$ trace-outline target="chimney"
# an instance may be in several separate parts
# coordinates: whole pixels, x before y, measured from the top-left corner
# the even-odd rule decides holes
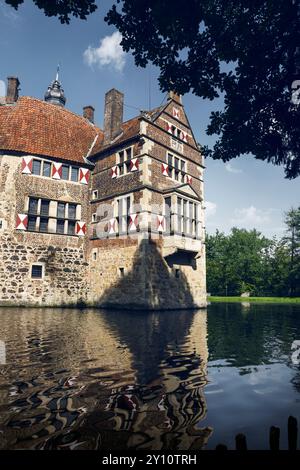
[[[178,103],[182,104],[182,102],[181,95],[178,94],[174,91],[169,91],[168,95],[168,99],[171,100],[173,100]]]
[[[83,117],[90,121],[92,123],[94,123],[94,111],[95,111],[94,107],[90,106],[87,106],[83,107]]]
[[[123,108],[124,94],[115,89],[112,89],[105,94],[104,124],[104,143],[108,143],[115,139],[122,132],[123,114]]]
[[[17,77],[8,77],[8,84],[6,98],[6,102],[7,104],[11,104],[15,103],[18,99],[19,95],[19,87],[20,83]]]

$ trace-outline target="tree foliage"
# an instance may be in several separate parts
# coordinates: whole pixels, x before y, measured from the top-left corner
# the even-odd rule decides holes
[[[207,251],[207,289],[211,294],[220,295],[239,295],[248,290],[252,295],[261,296],[300,296],[300,207],[287,211],[285,218],[287,233],[282,239],[268,239],[255,230],[248,231],[244,229],[233,228],[228,236],[218,231],[213,235],[207,235],[206,243]]]
[[[300,0],[188,0],[117,0],[105,17],[108,23],[116,26],[123,36],[122,45],[125,51],[131,51],[138,66],[145,67],[149,61],[160,68],[159,84],[162,90],[172,89],[182,94],[191,91],[202,98],[213,99],[219,96],[224,96],[224,108],[212,113],[207,130],[208,134],[218,136],[213,148],[203,148],[204,155],[225,161],[249,153],[261,160],[265,160],[277,165],[283,165],[287,178],[294,178],[300,174],[300,122],[299,97],[294,89],[300,86],[295,80],[300,78]],[[38,7],[44,9],[46,16],[58,15],[62,22],[69,22],[71,14],[83,18],[96,9],[95,0],[69,0],[65,1],[33,0]],[[24,0],[5,0],[9,4],[17,8]]]

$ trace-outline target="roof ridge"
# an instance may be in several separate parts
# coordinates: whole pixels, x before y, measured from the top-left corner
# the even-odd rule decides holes
[[[50,103],[38,98],[26,95],[18,98],[18,100],[16,103],[17,105],[18,101],[25,100],[35,101],[40,103],[44,106],[49,107],[51,107],[59,112],[68,113],[80,119],[84,122],[89,123],[85,117],[76,113],[72,111],[67,108],[58,106],[56,104]],[[93,124],[92,127],[99,130],[103,133],[103,130],[97,125]]]

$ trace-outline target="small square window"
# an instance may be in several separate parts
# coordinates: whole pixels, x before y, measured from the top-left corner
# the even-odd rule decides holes
[[[43,266],[38,264],[33,264],[31,268],[31,278],[36,279],[42,279],[43,275]]]
[[[35,160],[34,158],[33,163],[32,170],[32,174],[36,175],[40,175],[41,173],[41,161],[39,160]]]
[[[43,162],[43,171],[42,175],[45,177],[50,177],[51,175],[51,163],[49,162]]]
[[[94,190],[92,194],[92,199],[94,199],[94,200],[98,198],[98,190]]]
[[[36,198],[29,198],[29,213],[32,214],[37,214],[38,210],[38,199]]]
[[[119,269],[119,273],[120,277],[124,277],[125,275],[125,268],[124,267],[120,267]]]
[[[98,214],[94,213],[92,215],[92,221],[93,223],[97,221],[97,215]]]
[[[78,182],[79,170],[79,169],[75,167],[71,167],[71,181],[76,182]]]
[[[62,174],[61,179],[65,180],[69,180],[69,171],[70,167],[67,165],[62,165]]]

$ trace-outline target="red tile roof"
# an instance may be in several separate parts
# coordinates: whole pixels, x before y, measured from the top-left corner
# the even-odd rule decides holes
[[[21,97],[14,105],[0,105],[0,150],[16,151],[59,158],[80,163],[84,162],[83,157],[87,155],[97,135],[98,137],[92,152],[94,154],[100,150],[103,142],[103,134],[102,130],[88,122],[86,119],[73,113],[66,109],[31,97]]]

